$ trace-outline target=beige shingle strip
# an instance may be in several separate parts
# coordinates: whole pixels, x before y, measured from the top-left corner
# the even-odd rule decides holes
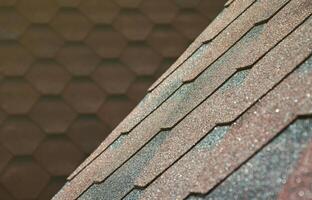
[[[162,83],[164,79],[165,79],[171,74],[179,67],[181,66],[183,62],[189,58],[202,44],[204,42],[211,40],[217,36],[225,28],[235,20],[242,13],[251,5],[256,1],[254,0],[237,0],[230,5],[229,3],[227,4],[229,7],[224,8],[224,9],[217,17],[199,36],[187,49],[167,71],[163,74],[161,76],[158,80],[157,79],[148,90],[149,92],[156,88],[158,85]]]
[[[227,7],[231,5],[234,1],[235,0],[228,0],[225,4],[224,6]]]
[[[180,123],[173,128],[169,137],[161,147],[158,152],[143,171],[142,175],[136,183],[140,186],[144,186],[154,179],[159,174],[173,163],[184,153],[190,148],[204,135],[217,124],[231,121],[241,109],[243,109],[260,97],[263,93],[288,72],[295,66],[289,65],[282,70],[277,74],[267,75],[273,71],[276,65],[268,64],[272,69],[264,70],[268,61],[274,60],[275,56],[282,52],[283,48],[287,49],[286,43],[294,48],[293,39],[301,36],[301,32],[296,31],[280,44],[257,64],[251,69],[249,75],[242,86],[234,91],[231,90],[225,93],[222,91],[217,91],[200,106],[190,114]],[[310,15],[312,6],[308,7],[303,2],[307,2],[307,0],[295,0],[286,7],[266,24],[264,26],[260,36],[243,46],[238,54],[218,68],[218,74],[213,74],[211,82],[220,82],[219,77],[225,80],[225,76],[229,76],[234,73],[236,69],[250,65],[258,59],[275,44],[288,34],[306,18]],[[259,87],[255,87],[254,79],[263,80]],[[239,101],[250,93],[252,93],[249,99],[243,102]],[[264,84],[267,78],[272,78],[273,82],[267,82],[267,85]],[[255,91],[250,91],[250,86],[254,87]],[[198,92],[204,93],[209,91],[202,90]],[[301,49],[295,49],[298,53],[300,53]],[[307,48],[305,54],[309,53]],[[309,39],[306,36],[305,40]]]
[[[220,142],[212,150],[190,151],[150,185],[145,190],[140,199],[182,199],[186,197],[191,193],[195,193],[206,194],[227,177],[273,138],[299,116],[308,114],[312,114],[312,73],[311,68],[303,73],[306,62],[297,70],[284,79],[267,94],[253,105],[231,125],[230,130]],[[276,68],[268,73],[277,73],[285,66],[296,66],[302,59],[303,55],[296,54],[300,48],[299,43],[296,51],[285,52],[292,49],[286,49],[282,58],[288,61],[282,61],[279,59],[267,61],[275,65]],[[264,82],[259,81],[258,84],[272,81],[273,75]],[[255,91],[255,87],[260,85],[250,86],[250,91]],[[311,54],[311,41],[308,50]],[[308,33],[306,31],[303,37],[306,37]],[[312,28],[310,19],[310,30]],[[303,47],[305,52],[308,49]],[[306,54],[301,51],[300,53]],[[307,64],[311,65],[311,62]]]
[[[163,87],[158,89],[158,90],[148,94],[144,99],[119,125],[99,146],[68,178],[69,181],[73,178],[83,169],[91,162],[96,158],[113,142],[119,137],[121,133],[128,132],[134,127],[149,114],[156,109],[158,105],[162,103],[166,98],[160,98],[160,93],[165,93],[161,91],[165,88]],[[196,50],[202,43],[202,41],[206,41],[214,37],[227,26],[256,0],[239,0],[234,3],[229,7],[224,10],[220,15],[204,32],[199,38],[197,42],[196,41],[188,48]],[[183,60],[183,54],[180,59],[181,60],[176,62],[182,64]],[[169,96],[172,91],[169,91],[167,96]],[[186,55],[191,53],[185,53]]]

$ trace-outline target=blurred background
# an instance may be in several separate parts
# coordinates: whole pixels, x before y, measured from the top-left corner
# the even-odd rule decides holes
[[[225,0],[0,0],[0,145],[0,200],[23,199],[50,199],[65,182],[66,178],[97,146],[110,132],[131,110],[145,94],[147,89],[174,61],[223,8]]]

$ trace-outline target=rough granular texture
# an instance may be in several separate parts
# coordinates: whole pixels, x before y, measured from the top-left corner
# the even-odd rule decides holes
[[[205,197],[200,197],[190,196],[187,200],[216,199],[262,199],[264,200],[269,199],[276,199],[279,192],[285,183],[286,183],[289,176],[294,170],[301,154],[304,152],[312,137],[312,118],[308,119],[299,119],[297,120],[285,130],[281,132],[279,136],[266,146],[258,153],[255,155],[245,164],[232,174],[221,184]]]
[[[233,0],[227,2],[224,10],[205,30],[160,79],[151,86],[147,95],[140,103],[83,164],[68,178],[68,183],[55,195],[54,200],[89,199],[125,199],[129,200],[144,199],[281,199],[312,199],[311,165],[312,123],[312,2],[308,0]]]

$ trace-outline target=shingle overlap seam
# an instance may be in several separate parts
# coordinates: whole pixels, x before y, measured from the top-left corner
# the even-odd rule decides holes
[[[75,177],[84,169],[94,160],[102,153],[108,148],[108,146],[116,140],[117,140],[117,138],[114,140],[102,150],[101,151],[99,154],[87,162],[87,164],[83,162],[84,163],[80,164],[84,166],[79,166],[79,170],[77,169],[66,179],[71,180]],[[255,0],[244,10],[230,22],[214,37],[212,38],[215,38],[223,31],[229,26],[247,10],[257,1]],[[121,131],[120,134],[123,133],[128,133],[132,130],[140,123],[145,119],[155,110],[160,107],[162,103],[159,105],[151,112],[146,116],[143,118],[134,126],[129,130],[127,131]],[[170,98],[171,95],[164,99],[164,101],[163,102]],[[176,89],[172,94],[176,91],[179,89]],[[189,55],[188,59],[190,57]],[[186,58],[185,62],[187,60]],[[193,51],[194,52],[197,50]],[[184,62],[181,64],[182,65]],[[200,48],[199,46],[198,48]],[[122,121],[121,123],[123,123]],[[131,116],[131,113],[130,114]],[[79,171],[76,171],[77,170]]]

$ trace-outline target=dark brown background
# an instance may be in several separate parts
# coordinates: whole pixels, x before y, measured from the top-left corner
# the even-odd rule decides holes
[[[0,0],[0,67],[1,71],[0,96],[0,199],[49,199],[64,183],[67,176],[95,148],[138,102],[152,83],[183,51],[190,43],[210,22],[223,7],[225,0],[28,0]]]

